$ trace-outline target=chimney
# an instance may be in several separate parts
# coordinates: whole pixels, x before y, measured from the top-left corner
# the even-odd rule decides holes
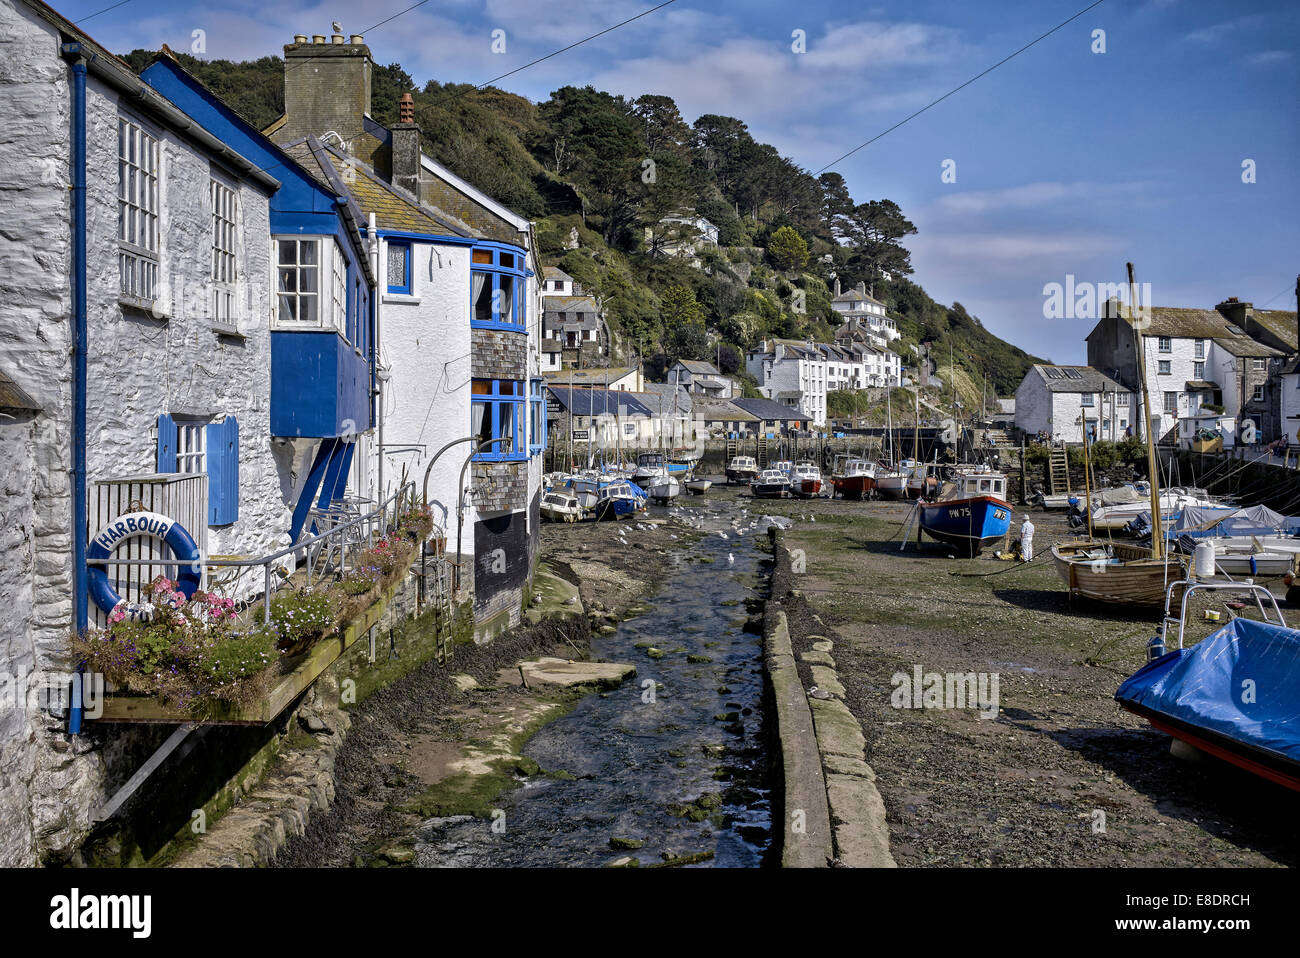
[[[419,198],[420,186],[421,128],[415,123],[413,98],[410,92],[405,92],[399,102],[399,123],[391,129],[391,164],[393,184],[407,190]]]
[[[856,285],[855,289],[861,296],[866,296],[866,285],[865,281],[861,281]]]
[[[345,141],[353,140],[363,131],[364,119],[371,107],[372,61],[370,52],[361,35],[353,35],[348,43],[340,32],[334,31],[328,44],[324,34],[313,34],[309,44],[304,34],[295,34],[294,43],[284,46],[285,122],[275,137],[281,144],[310,134],[321,137],[332,131]]]
[[[841,293],[841,285],[839,277],[837,276],[834,283],[834,294],[837,298]]]
[[[1226,320],[1244,330],[1246,325],[1246,321],[1252,310],[1252,304],[1248,302],[1240,302],[1237,297],[1230,297],[1215,307]]]

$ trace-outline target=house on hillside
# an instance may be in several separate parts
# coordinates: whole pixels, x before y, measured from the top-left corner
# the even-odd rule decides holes
[[[688,210],[666,217],[654,226],[645,228],[646,246],[655,254],[693,258],[704,247],[718,247],[720,231],[717,226],[692,210]]]
[[[566,297],[576,295],[575,290],[576,283],[572,277],[557,267],[548,266],[543,268],[542,294],[544,298],[552,296]]]
[[[1257,339],[1248,332],[1251,304],[1228,300],[1211,309],[1150,306],[1142,331],[1153,432],[1159,437],[1176,438],[1178,423],[1210,412],[1230,417],[1237,423],[1237,432],[1264,442],[1279,431],[1278,414],[1272,407],[1265,389],[1271,374],[1280,371],[1285,353],[1261,340],[1271,335],[1256,322]],[[1113,298],[1107,302],[1103,317],[1087,336],[1089,365],[1106,373],[1134,392],[1139,386],[1136,341],[1126,306]],[[1134,433],[1141,431],[1141,415],[1134,417]]]
[[[597,388],[614,391],[640,392],[644,387],[644,378],[641,367],[639,365],[630,367],[602,367],[582,369],[565,369],[547,373],[545,377],[550,385],[563,388]]]
[[[746,352],[746,369],[757,381],[759,390],[766,399],[776,400],[789,409],[804,413],[818,426],[826,423],[826,407],[827,377],[825,356],[816,343],[774,339],[764,341]]]
[[[815,423],[809,415],[787,404],[763,398],[741,398],[730,401],[737,407],[754,417],[754,421],[750,428],[755,435],[764,435],[769,437],[788,436],[798,433],[808,434]]]
[[[869,341],[883,348],[901,336],[894,319],[887,315],[885,304],[867,293],[865,283],[861,282],[851,290],[840,292],[838,278],[835,285],[835,294],[832,299],[832,308],[843,318],[843,323],[836,333],[837,341],[848,339],[862,342]]]
[[[691,393],[725,399],[731,398],[735,392],[735,384],[733,380],[723,375],[711,362],[695,360],[678,360],[664,373],[668,383],[678,383],[688,388]]]
[[[1134,414],[1140,410],[1135,393],[1125,385],[1092,367],[1037,364],[1030,367],[1017,390],[1013,405],[1015,426],[1029,437],[1044,435],[1051,440],[1072,443],[1083,442],[1085,419],[1090,441],[1124,439],[1131,427],[1135,435]]]

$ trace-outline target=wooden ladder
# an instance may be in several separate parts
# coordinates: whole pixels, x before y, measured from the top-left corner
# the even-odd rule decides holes
[[[1048,462],[1049,472],[1049,484],[1052,495],[1061,495],[1069,492],[1068,456],[1065,447],[1051,449]]]
[[[757,442],[757,463],[760,469],[766,468],[768,461],[768,439],[766,435],[759,435]]]

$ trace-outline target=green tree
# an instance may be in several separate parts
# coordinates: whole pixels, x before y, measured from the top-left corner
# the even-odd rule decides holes
[[[773,233],[768,245],[768,253],[776,267],[781,270],[802,269],[808,263],[808,245],[796,230],[788,226],[782,226]]]
[[[663,347],[670,363],[680,359],[699,359],[709,350],[709,342],[704,323],[704,312],[691,288],[683,285],[672,285],[661,295],[660,318],[665,331]]]

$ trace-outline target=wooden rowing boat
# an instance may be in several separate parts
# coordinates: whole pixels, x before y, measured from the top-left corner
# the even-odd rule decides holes
[[[1167,585],[1187,577],[1187,558],[1173,553],[1166,558],[1154,558],[1150,548],[1126,543],[1114,543],[1090,538],[1060,543],[1052,547],[1054,565],[1069,591],[1070,598],[1080,597],[1106,603],[1140,607],[1161,606],[1165,600]]]

